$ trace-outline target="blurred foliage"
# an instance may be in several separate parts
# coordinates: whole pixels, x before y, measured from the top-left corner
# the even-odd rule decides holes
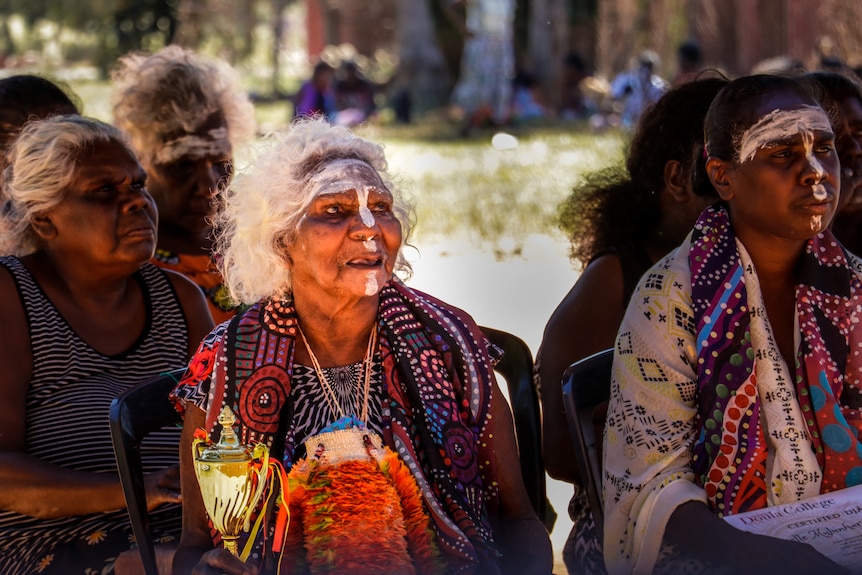
[[[3,21],[0,27],[0,52],[7,54],[12,54],[22,49],[42,49],[40,42],[59,42],[61,31],[71,32],[73,38],[86,40],[68,44],[72,49],[63,51],[64,61],[73,62],[79,59],[95,63],[104,75],[110,65],[119,55],[131,50],[158,48],[171,42],[177,29],[177,10],[180,0],[90,0],[83,2],[76,0],[7,0],[8,8],[0,17]],[[22,34],[24,42],[32,45],[17,46],[10,25],[15,16],[21,17],[25,29]],[[56,33],[40,32],[40,28],[45,26]]]
[[[273,42],[281,41],[281,30],[261,34],[260,28],[274,28],[282,25],[283,10],[295,0],[87,0],[5,0],[7,7],[0,12],[0,61],[31,52],[39,52],[40,66],[94,64],[104,79],[118,57],[128,52],[138,50],[155,51],[168,44],[176,42],[188,47],[225,58],[235,64],[250,59],[256,50],[262,50],[268,59],[277,58],[278,51],[272,48]],[[268,46],[259,46],[259,42],[266,42]]]
[[[399,178],[401,187],[416,199],[418,221],[416,235],[418,239],[466,235],[475,243],[483,243],[496,248],[502,240],[514,241],[515,251],[530,234],[559,235],[559,207],[584,174],[601,167],[617,164],[621,160],[624,137],[616,129],[594,134],[583,122],[527,125],[507,128],[504,132],[482,131],[469,138],[457,138],[458,125],[431,120],[411,126],[367,126],[368,137],[384,143],[391,168]],[[510,142],[507,146],[494,145],[501,139]]]

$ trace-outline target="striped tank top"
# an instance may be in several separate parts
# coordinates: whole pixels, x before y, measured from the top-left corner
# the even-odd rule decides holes
[[[108,412],[112,399],[136,384],[165,371],[185,366],[188,359],[188,327],[176,293],[165,273],[147,262],[134,276],[141,286],[147,312],[145,326],[138,340],[126,352],[111,356],[102,355],[81,339],[54,306],[18,257],[0,257],[0,262],[12,275],[28,321],[33,363],[32,379],[26,398],[26,453],[56,465],[93,473],[117,474],[109,427]],[[126,510],[43,520],[8,511],[0,511],[0,573],[7,575],[31,573],[38,569],[38,562],[56,546],[83,539],[97,542],[109,532],[126,531],[131,538],[131,529]],[[142,455],[145,471],[154,471],[178,463],[179,428],[154,433],[144,442]],[[180,505],[163,505],[150,516],[156,532],[180,532]]]

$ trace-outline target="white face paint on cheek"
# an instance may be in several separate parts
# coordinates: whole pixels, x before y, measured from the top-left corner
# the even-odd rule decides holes
[[[365,291],[365,295],[370,296],[375,295],[378,291],[377,272],[369,271],[366,277]]]

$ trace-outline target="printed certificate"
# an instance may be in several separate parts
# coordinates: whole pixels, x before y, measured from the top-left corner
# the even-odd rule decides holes
[[[725,517],[725,521],[739,529],[750,532],[809,544],[826,556],[857,573],[862,573],[862,485],[859,485],[796,502]]]

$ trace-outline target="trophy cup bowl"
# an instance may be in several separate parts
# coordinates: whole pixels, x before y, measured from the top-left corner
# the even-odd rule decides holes
[[[215,529],[220,533],[226,550],[239,558],[238,541],[241,531],[249,531],[250,517],[264,489],[268,459],[266,448],[260,444],[255,448],[240,444],[233,427],[236,417],[228,406],[224,406],[218,418],[222,428],[219,443],[213,444],[207,439],[195,439],[192,446],[195,471],[205,508]],[[262,459],[260,466],[254,464]]]

